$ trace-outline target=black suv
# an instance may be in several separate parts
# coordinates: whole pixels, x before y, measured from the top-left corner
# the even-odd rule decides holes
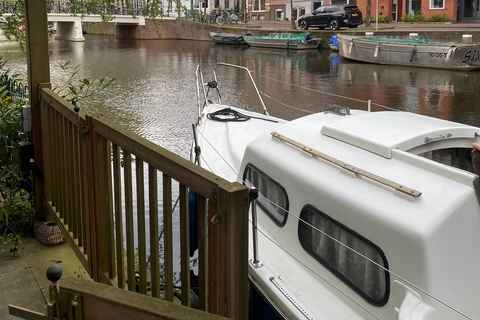
[[[317,27],[320,29],[324,29],[325,27],[329,27],[333,30],[337,30],[342,27],[356,28],[363,23],[362,18],[362,14],[356,5],[327,5],[325,6],[320,6],[311,14],[302,15],[298,20],[298,24],[302,30],[306,30],[310,27]]]

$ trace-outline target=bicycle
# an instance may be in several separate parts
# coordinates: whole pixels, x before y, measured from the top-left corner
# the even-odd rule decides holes
[[[227,24],[230,25],[233,23],[234,23],[238,24],[239,22],[238,15],[235,14],[235,12],[231,12],[225,11],[216,19],[217,24],[222,25],[225,23],[229,23]]]

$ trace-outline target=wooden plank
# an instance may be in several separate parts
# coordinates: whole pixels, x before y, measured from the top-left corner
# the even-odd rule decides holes
[[[66,290],[80,293],[82,297],[83,311],[84,319],[94,320],[117,319],[167,320],[221,320],[226,318],[211,314],[206,313],[202,311],[146,296],[107,286],[101,284],[72,277],[67,277],[60,282],[60,290]]]
[[[114,229],[111,194],[111,180],[110,153],[109,142],[101,136],[96,136],[96,165],[97,187],[97,206],[98,210],[96,219],[97,223],[97,237],[99,246],[98,250],[99,254],[98,256],[102,273],[108,272],[109,276],[112,280],[115,276],[116,270],[114,262],[115,260],[114,239]],[[97,134],[91,133],[95,136]]]
[[[40,84],[48,84],[50,80],[48,38],[46,1],[25,0],[26,49],[27,51],[27,74],[29,93],[29,102],[32,107],[33,127],[32,135],[33,139],[35,160],[35,165],[42,175],[35,175],[35,206],[38,217],[44,217],[44,165],[42,135],[43,125],[41,119],[40,96],[39,92]]]
[[[100,213],[98,193],[99,184],[98,177],[98,168],[97,139],[99,136],[92,131],[87,138],[86,151],[86,162],[87,166],[85,186],[88,210],[87,231],[87,236],[89,240],[89,260],[92,272],[92,278],[96,281],[100,281],[102,277],[102,270],[101,261],[99,257],[99,246],[101,246],[98,239],[99,217]],[[91,127],[91,118],[87,116],[87,125]]]
[[[75,200],[74,207],[74,212],[75,226],[73,229],[74,238],[78,239],[79,246],[83,246],[82,222],[82,218],[83,212],[82,208],[81,180],[80,163],[79,140],[78,128],[75,126],[73,126],[73,172],[74,170],[73,179]]]
[[[208,227],[207,216],[207,200],[203,197],[197,194],[197,204],[198,215],[197,219],[198,223],[198,261],[199,303],[199,309],[204,311],[208,311],[208,254],[207,250],[208,246],[208,232],[207,225]]]
[[[113,144],[113,161],[114,183],[115,215],[116,246],[117,276],[118,287],[123,289],[125,286],[125,272],[124,259],[123,236],[123,226],[122,203],[121,184],[120,163],[120,148],[115,144]]]
[[[51,106],[55,110],[65,118],[69,120],[70,122],[78,124],[79,120],[83,124],[86,118],[86,114],[81,109],[78,113],[74,111],[74,106],[66,100],[60,96],[52,90],[48,88],[43,88],[41,91],[42,98],[46,100]]]
[[[173,302],[173,243],[172,202],[172,183],[171,179],[167,174],[163,173],[163,221],[164,245],[164,263],[163,268],[164,272],[165,292],[165,300]]]
[[[89,198],[88,177],[88,170],[87,141],[86,137],[80,137],[79,142],[79,163],[80,171],[79,175],[80,179],[80,190],[81,202],[82,212],[81,210],[82,218],[82,234],[84,250],[88,255],[91,253],[91,240],[89,236],[90,232],[90,218],[88,196]],[[93,279],[92,275],[89,276]]]
[[[160,258],[159,251],[159,236],[158,201],[158,191],[157,170],[151,166],[149,166],[148,181],[149,179],[149,215],[150,237],[150,257],[151,289],[152,297],[160,298],[160,269],[159,262]]]
[[[58,156],[60,152],[60,146],[59,148],[60,143],[59,139],[53,139],[52,143],[53,147],[53,155],[52,155],[54,162],[53,168],[54,168],[53,172],[54,176],[53,187],[53,198],[52,196],[53,203],[57,208],[60,204],[61,194],[60,190],[61,186],[60,181],[61,174],[60,173],[60,157]],[[53,111],[52,118],[52,137],[56,137],[59,133],[59,118],[57,113]]]
[[[59,151],[57,156],[59,157],[59,162],[60,178],[59,182],[60,186],[60,197],[58,205],[58,209],[62,218],[65,219],[67,224],[69,219],[65,217],[67,212],[66,207],[66,163],[65,144],[66,146],[65,134],[66,134],[64,117],[59,114],[57,115],[58,119],[59,131],[59,135],[56,137],[59,141]]]
[[[137,208],[137,225],[138,247],[138,256],[139,266],[138,270],[140,278],[139,281],[139,292],[143,294],[147,294],[147,282],[146,263],[147,259],[146,254],[146,240],[145,211],[144,170],[144,163],[141,159],[137,157],[136,160],[136,170]]]
[[[213,301],[209,300],[209,312],[236,319],[248,319],[248,191],[247,187],[227,192],[221,185],[216,210],[217,219],[209,219],[209,249],[209,268],[215,263],[214,271],[209,269],[209,291],[210,297]]]
[[[72,123],[68,121],[65,121],[65,149],[66,175],[65,180],[66,209],[66,221],[69,226],[69,231],[71,231],[74,225],[73,212],[74,206],[73,177],[73,169],[72,165],[73,159],[73,153]]]
[[[189,201],[188,188],[180,183],[179,187],[180,199],[180,239],[181,261],[181,289],[182,305],[189,306],[191,302],[190,285],[190,245],[189,222]]]
[[[51,133],[52,128],[51,121],[51,109],[49,105],[46,101],[42,99],[41,102],[42,113],[42,117],[41,121],[45,128],[42,132],[42,139],[44,151],[44,162],[45,186],[44,193],[46,201],[51,200],[52,196],[52,178],[53,174],[52,161],[52,141],[53,141]]]
[[[207,310],[212,313],[219,314],[219,304],[224,302],[220,300],[219,292],[220,294],[223,284],[222,284],[219,271],[222,260],[220,260],[223,256],[221,253],[219,243],[220,239],[219,234],[219,226],[211,222],[213,218],[217,215],[217,205],[212,201],[208,201],[207,204],[208,209],[207,212],[207,224],[208,232],[207,253],[208,251],[207,260],[207,275],[208,283],[207,281],[208,293]]]
[[[64,221],[54,207],[51,202],[47,202],[46,206],[47,212],[51,218],[54,220],[61,230],[67,242],[70,246],[77,257],[82,264],[86,271],[90,275],[91,273],[90,264],[88,260],[88,257],[85,251],[79,246],[77,241],[73,237],[73,233],[69,232],[65,226]]]
[[[180,183],[194,190],[201,195],[215,202],[212,194],[217,192],[218,183],[225,180],[185,159],[124,128],[101,116],[94,116],[94,126],[93,130],[113,142],[121,146],[125,150],[131,152],[160,171],[168,173],[174,179]],[[224,188],[233,189],[237,188],[242,185],[236,182],[224,186]]]
[[[132,160],[131,153],[125,150],[123,151],[124,157],[124,176],[125,198],[126,231],[127,260],[127,274],[128,290],[135,291],[135,262],[134,239],[134,230],[133,207],[132,180],[132,170],[131,166]]]

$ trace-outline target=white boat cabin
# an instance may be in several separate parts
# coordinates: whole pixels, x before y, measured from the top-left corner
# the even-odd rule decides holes
[[[480,207],[473,184],[478,177],[474,172],[471,157],[472,143],[478,141],[480,128],[473,127],[405,112],[368,112],[355,110],[314,114],[288,122],[263,115],[278,122],[264,121],[255,117],[243,122],[220,122],[207,119],[206,115],[226,107],[213,104],[203,110],[203,121],[198,125],[203,160],[212,171],[228,179],[254,186],[260,191],[258,222],[258,259],[263,263],[261,267],[250,266],[250,278],[277,307],[280,314],[290,319],[426,319],[439,320],[480,318],[480,273],[476,272],[480,265]],[[210,151],[213,145],[222,158]],[[256,115],[247,111],[236,109],[247,115]]]

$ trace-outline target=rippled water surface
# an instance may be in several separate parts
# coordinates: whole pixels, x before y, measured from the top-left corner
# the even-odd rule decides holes
[[[92,80],[105,76],[116,78],[115,82],[102,94],[80,104],[84,111],[101,114],[180,155],[187,157],[191,138],[191,124],[196,120],[197,108],[194,76],[197,65],[202,67],[206,81],[212,80],[211,69],[218,61],[245,66],[252,71],[260,91],[272,98],[264,97],[265,103],[271,114],[288,119],[304,116],[307,112],[317,112],[332,104],[346,105],[353,108],[367,109],[367,101],[371,100],[373,110],[381,110],[381,106],[420,113],[473,125],[480,125],[479,72],[466,72],[372,65],[346,61],[327,49],[297,52],[251,48],[243,46],[216,45],[210,42],[174,40],[161,41],[151,40],[118,40],[114,37],[86,35],[86,42],[50,41],[50,63],[53,86],[60,86],[65,77],[56,65],[70,61],[72,66],[80,65],[80,75]],[[257,110],[258,100],[251,85],[247,82],[244,74],[230,69],[218,68],[219,88],[224,103]],[[13,45],[1,43],[0,50],[15,73],[26,74],[25,56]]]

